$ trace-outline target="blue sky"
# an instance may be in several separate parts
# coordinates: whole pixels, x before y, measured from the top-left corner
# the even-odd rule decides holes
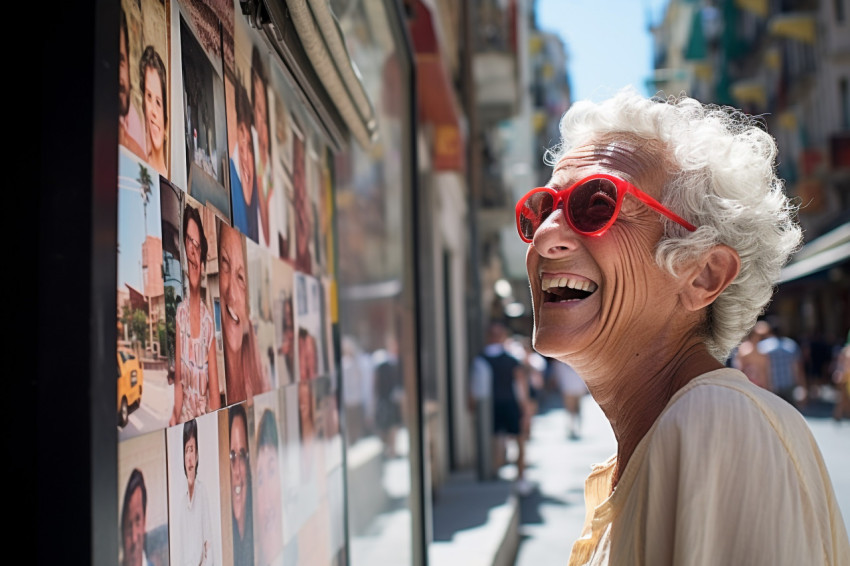
[[[653,50],[649,25],[660,21],[668,0],[536,0],[536,14],[538,26],[543,30],[556,33],[563,39],[568,53],[568,72],[574,101],[587,98],[598,100],[605,98],[621,87],[631,84],[640,92],[648,95],[644,82],[651,75]]]
[[[145,224],[145,211],[138,181],[141,162],[122,147],[119,152],[118,205],[118,288],[122,289],[127,282],[138,291],[143,292],[142,271],[142,248],[146,234],[162,238],[159,180],[159,173],[151,167],[147,167],[152,179],[152,190],[147,207],[147,228]]]

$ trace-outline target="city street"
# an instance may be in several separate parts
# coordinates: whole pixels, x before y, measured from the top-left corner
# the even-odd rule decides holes
[[[119,441],[138,435],[142,431],[149,431],[163,428],[168,425],[169,416],[173,406],[173,385],[168,384],[166,370],[145,369],[142,398],[140,405],[136,410],[130,413],[128,423],[123,429],[119,427]]]
[[[528,477],[538,484],[538,490],[521,500],[520,534],[521,540],[515,563],[516,566],[561,566],[566,562],[573,542],[579,536],[584,520],[583,486],[591,464],[602,462],[615,453],[616,445],[613,433],[602,411],[589,395],[582,400],[582,436],[580,440],[569,440],[567,434],[567,414],[556,396],[550,394],[541,404],[539,414],[532,420],[532,437],[527,449]],[[820,448],[831,477],[846,526],[850,529],[850,421],[835,422],[830,416],[828,406],[814,406],[805,413]]]

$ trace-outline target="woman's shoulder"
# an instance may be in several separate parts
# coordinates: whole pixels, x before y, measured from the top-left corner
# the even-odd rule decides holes
[[[778,447],[777,453],[808,449],[812,442],[811,432],[801,413],[794,407],[773,393],[754,384],[739,370],[724,368],[703,375],[693,380],[675,395],[656,422],[656,433],[659,439],[670,438],[672,433],[681,443],[694,443],[720,450],[729,449],[740,454],[741,447],[750,446],[757,453],[765,453],[765,447],[771,445]]]
[[[773,420],[772,418],[798,420],[804,423],[802,417],[796,409],[773,393],[752,383],[741,370],[730,368],[721,368],[707,373],[695,378],[675,394],[663,412],[661,418],[690,417],[690,420],[699,419],[709,415],[734,420],[755,418]]]

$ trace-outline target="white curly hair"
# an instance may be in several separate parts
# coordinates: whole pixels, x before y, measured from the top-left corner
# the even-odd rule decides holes
[[[657,245],[655,255],[658,265],[675,275],[677,266],[700,256],[716,244],[725,244],[736,250],[741,260],[740,274],[708,309],[703,335],[709,352],[723,363],[764,312],[775,290],[781,269],[802,243],[802,232],[795,220],[798,204],[786,195],[783,182],[776,174],[777,145],[759,119],[730,107],[702,103],[685,95],[647,98],[628,86],[603,102],[580,101],[573,104],[560,121],[560,142],[545,153],[544,161],[552,166],[573,147],[604,134],[624,134],[658,142],[666,150],[658,165],[666,168],[667,176],[660,202],[698,227],[694,233],[663,217],[665,234]]]

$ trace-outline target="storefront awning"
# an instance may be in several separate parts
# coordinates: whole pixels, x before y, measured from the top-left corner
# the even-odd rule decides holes
[[[815,42],[816,28],[815,16],[811,13],[801,12],[790,12],[775,15],[769,21],[768,26],[770,33],[776,36],[784,37],[806,43],[812,44]]]
[[[767,106],[767,96],[765,87],[762,81],[758,79],[748,79],[735,82],[730,87],[730,93],[739,104],[752,103],[763,109]]]
[[[735,0],[735,6],[742,10],[755,14],[763,18],[767,16],[768,12],[768,0]]]
[[[795,254],[791,261],[780,273],[780,283],[784,283],[810,275],[844,262],[850,261],[850,221],[811,241]]]
[[[421,121],[434,125],[434,132],[432,148],[433,168],[437,171],[465,171],[465,135],[461,123],[459,106],[440,48],[440,34],[433,9],[421,0],[416,0],[413,4],[413,17],[410,21],[411,37],[415,52],[418,108]]]

